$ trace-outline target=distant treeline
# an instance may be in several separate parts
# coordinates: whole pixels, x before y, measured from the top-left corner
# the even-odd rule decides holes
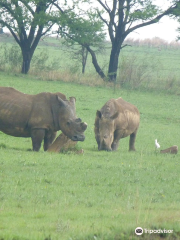
[[[165,40],[158,37],[155,37],[151,39],[147,38],[148,39],[137,39],[129,38],[126,40],[125,40],[124,44],[126,44],[134,46],[145,46],[151,48],[153,47],[158,48],[159,52],[162,49],[180,49],[180,42],[174,41],[169,42]]]

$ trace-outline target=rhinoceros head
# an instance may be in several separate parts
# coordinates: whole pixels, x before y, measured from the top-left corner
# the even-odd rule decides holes
[[[103,115],[100,111],[97,111],[97,114],[96,114],[99,119],[99,142],[100,140],[98,148],[100,150],[112,151],[112,146],[111,148],[114,138],[114,130],[115,128],[114,123],[114,119],[117,118],[118,114],[117,112],[111,116],[108,117]]]
[[[64,100],[58,96],[57,95],[58,105],[59,103],[58,114],[58,120],[59,130],[60,130],[68,137],[72,140],[75,141],[83,141],[85,140],[84,131],[86,130],[87,126],[87,124],[81,121],[81,119],[76,117],[76,111],[75,104],[76,100],[74,97],[70,97],[70,100]]]

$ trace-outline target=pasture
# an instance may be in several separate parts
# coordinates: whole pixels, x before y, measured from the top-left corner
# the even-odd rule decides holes
[[[162,149],[175,145],[179,145],[179,127],[180,121],[179,96],[163,93],[122,89],[116,88],[116,90],[106,87],[93,87],[72,83],[67,83],[59,81],[41,81],[29,76],[16,75],[0,72],[0,85],[13,87],[25,93],[34,94],[45,91],[55,92],[60,91],[68,97],[75,96],[77,100],[76,104],[77,116],[88,123],[88,127],[85,133],[86,138],[84,142],[78,142],[77,149],[84,149],[84,153],[80,155],[69,152],[61,154],[43,152],[42,147],[40,152],[31,152],[31,139],[11,137],[0,132],[0,236],[1,240],[80,240],[117,240],[136,239],[137,237],[134,232],[136,228],[151,229],[173,230],[172,234],[152,234],[144,233],[139,239],[179,239],[180,235],[180,162],[179,153],[175,155],[161,154],[155,150],[154,141],[157,137]],[[111,98],[121,97],[138,107],[141,114],[141,120],[136,142],[136,152],[128,152],[128,144],[129,138],[122,139],[118,151],[112,152],[98,151],[93,129],[96,110],[100,109],[105,102]]]

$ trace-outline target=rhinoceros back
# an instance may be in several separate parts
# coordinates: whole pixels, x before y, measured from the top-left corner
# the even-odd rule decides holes
[[[32,105],[32,99],[31,95],[28,95],[20,92],[10,87],[0,87],[0,131],[13,136],[21,137],[28,137],[30,136],[30,132],[27,127],[28,119],[31,111]]]
[[[123,114],[119,114],[119,116],[117,119],[117,120],[120,124],[122,126],[124,121],[124,127],[125,131],[124,132],[124,137],[128,136],[129,135],[133,132],[139,127],[140,117],[139,111],[136,106],[128,102],[127,102],[121,98],[117,98],[119,99],[116,99],[117,103],[117,108],[120,113],[124,113]]]

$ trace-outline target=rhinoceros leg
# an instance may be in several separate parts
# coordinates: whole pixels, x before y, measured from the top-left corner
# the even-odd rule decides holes
[[[135,142],[137,131],[137,130],[130,135],[129,146],[129,151],[136,151],[135,146]]]
[[[31,132],[31,136],[33,148],[33,151],[39,151],[41,146],[41,144],[45,136],[45,129],[32,129]]]
[[[94,127],[95,137],[96,141],[98,145],[98,150],[100,150],[100,142],[99,129],[99,118],[96,117],[94,126],[96,127]]]
[[[95,137],[96,141],[98,145],[98,151],[100,148],[100,139],[99,134],[96,134]]]
[[[112,146],[111,144],[112,151],[116,151],[119,145],[119,140],[115,140],[117,141],[113,141]]]
[[[56,136],[56,132],[46,132],[44,139],[44,151],[48,151],[47,150],[54,140]]]
[[[120,138],[122,137],[122,131],[120,131],[116,130],[114,133],[114,139],[112,144],[111,147],[113,151],[116,151],[119,145]]]

